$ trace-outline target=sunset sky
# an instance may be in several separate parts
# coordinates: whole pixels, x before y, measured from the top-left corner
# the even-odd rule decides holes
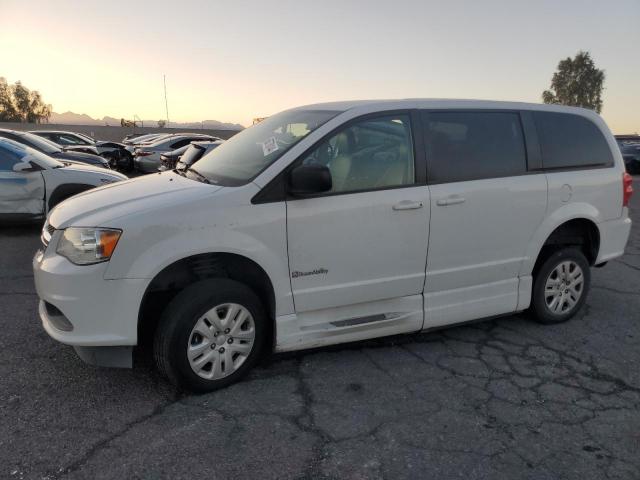
[[[165,118],[162,75],[166,73],[169,102],[169,116],[172,121],[197,121],[211,119],[248,125],[253,117],[269,115],[295,105],[327,101],[366,98],[432,97],[494,99],[538,102],[560,60],[582,49],[590,51],[598,67],[606,71],[603,116],[615,133],[640,132],[640,0],[485,0],[304,1],[150,1],[0,0],[0,75],[39,91],[56,112],[72,111],[98,118],[105,116],[152,119]]]

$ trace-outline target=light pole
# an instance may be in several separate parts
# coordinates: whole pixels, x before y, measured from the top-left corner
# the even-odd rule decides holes
[[[168,104],[167,98],[166,79],[166,75],[163,74],[164,91],[165,101],[166,117],[167,123],[167,127],[169,127],[169,123]]]

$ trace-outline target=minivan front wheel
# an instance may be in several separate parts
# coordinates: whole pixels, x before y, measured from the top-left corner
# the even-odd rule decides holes
[[[154,344],[154,354],[158,368],[176,385],[197,392],[211,391],[234,383],[247,373],[260,356],[266,334],[267,323],[262,304],[253,291],[241,283],[227,279],[213,279],[198,282],[186,288],[175,297],[163,313],[156,334]]]
[[[589,264],[583,253],[578,248],[563,248],[553,253],[543,263],[535,276],[532,297],[531,311],[536,321],[546,324],[560,323],[568,320],[578,312],[584,303],[590,286],[590,269]]]

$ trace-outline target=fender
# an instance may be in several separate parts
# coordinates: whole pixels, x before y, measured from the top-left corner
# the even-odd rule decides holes
[[[564,205],[557,209],[545,218],[533,235],[529,243],[520,269],[519,276],[524,276],[531,275],[536,261],[541,250],[544,244],[554,230],[568,221],[576,219],[584,219],[592,221],[598,228],[600,233],[599,224],[604,220],[600,211],[590,204],[579,202]]]
[[[105,273],[105,279],[147,279],[149,284],[155,276],[171,264],[190,256],[211,253],[225,253],[234,254],[247,258],[261,267],[270,279],[274,290],[277,315],[289,314],[294,312],[290,282],[286,246],[285,207],[281,202],[249,207],[258,213],[248,217],[243,207],[222,209],[215,220],[211,219],[211,225],[190,226],[181,228],[170,222],[136,231],[135,227],[124,227],[122,236]],[[244,213],[246,222],[242,225],[238,225],[238,217]]]

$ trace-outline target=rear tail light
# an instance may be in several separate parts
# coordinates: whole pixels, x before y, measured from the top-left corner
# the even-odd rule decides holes
[[[140,157],[144,156],[148,156],[152,154],[152,152],[144,151],[136,151],[136,155]]]
[[[633,193],[633,180],[632,176],[628,173],[624,171],[623,178],[623,207],[628,207],[630,199]]]

